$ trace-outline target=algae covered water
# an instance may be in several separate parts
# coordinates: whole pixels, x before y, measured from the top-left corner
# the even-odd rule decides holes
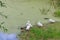
[[[52,18],[56,20],[60,20],[60,19],[53,17],[53,15],[52,15],[54,11],[54,8],[49,4],[49,0],[2,0],[3,2],[5,2],[6,5],[7,7],[5,8],[3,7],[3,8],[0,8],[0,12],[2,12],[4,15],[7,15],[9,17],[6,19],[4,17],[0,16],[1,18],[0,18],[0,21],[4,21],[5,23],[4,23],[4,26],[6,26],[8,28],[8,33],[18,33],[20,30],[18,28],[18,26],[21,27],[23,25],[24,26],[27,20],[30,20],[31,22],[34,25],[37,21],[41,21],[42,23],[48,22],[46,20],[44,20],[45,17],[49,17],[49,18]],[[46,9],[46,10],[49,9],[50,11],[46,15],[42,15],[42,14],[41,12],[40,9],[43,9],[43,8]],[[49,8],[50,8],[50,9]]]

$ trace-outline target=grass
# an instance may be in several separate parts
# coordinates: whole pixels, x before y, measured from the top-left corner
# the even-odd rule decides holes
[[[60,17],[60,10],[58,10],[54,12],[54,14],[56,17]]]
[[[1,26],[6,22],[1,22],[0,25],[0,29],[4,31],[2,32],[7,32],[8,30],[5,26]]]
[[[6,7],[5,2],[4,4],[1,0],[0,3],[1,8],[2,7]]]
[[[8,17],[5,15],[1,13],[3,12],[0,12],[0,15],[5,18],[7,19]]]
[[[41,13],[41,14],[48,15],[46,14],[50,11],[50,7],[49,9],[41,8],[43,9],[39,9]]]
[[[29,30],[31,31],[26,32],[28,31],[23,32],[21,36],[20,34],[21,39],[24,40],[44,40],[53,39],[57,39],[55,38],[59,39],[60,37],[60,30],[59,32],[60,28],[60,22],[57,22],[57,23],[45,25],[44,27],[40,28],[36,26],[34,26],[34,27]]]

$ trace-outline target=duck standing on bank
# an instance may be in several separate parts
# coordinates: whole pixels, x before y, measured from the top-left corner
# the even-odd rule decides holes
[[[56,21],[52,19],[48,19],[49,23],[55,23]]]
[[[28,20],[26,24],[26,30],[29,30],[32,26],[32,25],[29,20]]]
[[[43,25],[41,22],[37,22],[37,26],[42,27]]]
[[[49,18],[43,18],[47,20],[48,20],[49,23],[54,23],[57,22],[53,19]]]

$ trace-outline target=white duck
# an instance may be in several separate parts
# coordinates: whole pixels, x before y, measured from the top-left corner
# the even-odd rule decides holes
[[[52,19],[47,20],[51,23],[55,23],[56,21]]]
[[[27,30],[31,29],[29,28],[32,27],[32,25],[29,20],[28,20],[26,24],[26,30]]]
[[[43,27],[42,26],[44,25],[40,22],[37,22],[37,26]]]

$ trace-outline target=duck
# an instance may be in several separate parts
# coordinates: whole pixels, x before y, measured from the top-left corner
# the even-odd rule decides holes
[[[43,18],[47,20],[48,20],[49,23],[55,23],[56,21],[54,19],[50,18]]]
[[[26,24],[26,30],[30,30],[30,29],[32,26],[31,22],[28,20]]]
[[[54,23],[57,22],[53,19],[48,19],[49,23]]]
[[[41,21],[37,22],[37,26],[42,27],[44,25],[40,22]]]

